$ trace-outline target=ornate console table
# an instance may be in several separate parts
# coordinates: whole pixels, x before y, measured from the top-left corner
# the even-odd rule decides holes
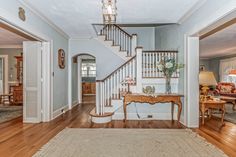
[[[150,95],[140,94],[136,94],[132,93],[134,94],[126,94],[124,97],[123,103],[124,115],[124,121],[126,121],[127,117],[127,113],[126,109],[127,105],[128,105],[132,102],[143,103],[148,103],[154,105],[152,104],[159,103],[171,103],[171,111],[172,121],[173,119],[174,105],[175,103],[178,107],[178,116],[177,114],[178,122],[179,122],[182,109],[182,106],[181,97],[183,97],[183,95],[177,94],[162,94]]]

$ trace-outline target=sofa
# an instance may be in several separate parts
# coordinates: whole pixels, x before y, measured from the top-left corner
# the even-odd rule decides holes
[[[236,92],[235,85],[234,83],[224,82],[219,82],[217,86],[216,87],[215,94],[222,95],[220,96],[225,96],[236,97]]]

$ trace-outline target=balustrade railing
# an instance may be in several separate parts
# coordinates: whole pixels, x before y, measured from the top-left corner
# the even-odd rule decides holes
[[[95,29],[98,35],[103,35],[105,36],[105,40],[108,40],[113,41],[113,45],[116,46],[120,46],[120,50],[122,51],[126,51],[127,52],[127,56],[132,56],[133,47],[135,46],[135,47],[137,46],[133,44],[132,35],[129,34],[117,25],[116,24],[112,24],[100,25],[96,24],[95,26],[94,24],[94,29]],[[100,30],[97,30],[97,26],[98,28]]]
[[[96,83],[96,105],[96,112],[99,114],[104,114],[104,108],[107,107],[111,106],[111,100],[114,99],[120,99],[121,95],[122,92],[126,92],[128,89],[127,85],[122,83],[127,77],[131,78],[134,80],[136,80],[136,55],[126,62],[116,70],[112,73],[102,80],[97,80]]]
[[[142,54],[142,77],[145,78],[163,78],[164,76],[163,72],[162,72],[157,68],[157,64],[165,58],[172,58],[176,60],[177,63],[178,61],[178,51],[143,51]],[[179,72],[177,69],[177,71],[173,73],[172,77],[175,78],[179,77]]]

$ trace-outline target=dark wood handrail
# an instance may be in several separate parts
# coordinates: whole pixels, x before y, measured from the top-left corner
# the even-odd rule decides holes
[[[117,25],[115,24],[106,24],[108,25],[104,25],[104,26],[100,31],[100,35],[105,35],[105,40],[109,40],[113,41],[113,45],[118,46],[120,46],[120,51],[127,51],[127,56],[131,56],[132,54],[132,36]]]
[[[101,80],[96,80],[96,82],[104,82],[104,81],[115,73],[121,68],[135,58],[136,58],[136,55],[134,56],[120,66],[110,74],[103,79]]]
[[[112,24],[117,27],[118,27],[120,31],[124,32],[125,34],[131,38],[133,36],[129,34],[129,33],[124,30],[119,26],[115,24]]]

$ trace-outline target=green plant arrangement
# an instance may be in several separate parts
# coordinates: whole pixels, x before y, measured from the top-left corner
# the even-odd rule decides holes
[[[164,75],[166,80],[166,94],[171,94],[171,86],[170,84],[171,78],[173,74],[174,73],[179,69],[183,68],[184,66],[184,64],[176,63],[176,62],[175,58],[164,57],[158,64],[157,62],[157,67],[160,72],[163,72]]]

